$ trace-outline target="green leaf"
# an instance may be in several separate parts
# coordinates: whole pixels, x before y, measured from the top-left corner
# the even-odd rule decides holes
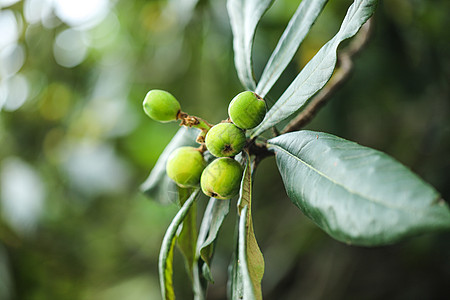
[[[235,242],[236,248],[233,253],[231,261],[228,270],[228,281],[227,286],[228,298],[232,300],[242,300],[244,296],[244,291],[243,278],[239,260],[238,257],[238,250],[239,252],[238,245],[239,247],[238,238],[239,220],[238,220],[236,229]]]
[[[301,44],[324,7],[328,0],[303,0],[298,7],[281,37],[276,47],[266,65],[256,88],[255,92],[259,95],[264,98],[273,86],[294,56]]]
[[[368,20],[373,13],[376,7],[377,0],[355,0],[347,12],[340,29],[336,35],[320,49],[316,55],[312,58],[286,90],[268,112],[260,125],[253,131],[252,136],[256,136],[280,122],[299,110],[307,101],[327,83],[334,71],[337,59],[337,49],[341,42],[355,35],[363,24]]]
[[[448,206],[434,189],[404,166],[384,153],[329,134],[307,131],[300,131],[282,135],[268,141],[268,148],[275,152],[276,160],[288,195],[292,201],[296,205],[321,228],[337,240],[351,244],[370,246],[388,244],[414,234],[450,228],[450,211]]]
[[[262,299],[261,282],[264,271],[264,263],[263,258],[255,239],[251,222],[251,216],[249,219],[250,212],[248,206],[244,206],[241,212],[241,215],[239,219],[238,252],[238,263],[242,278],[243,295],[243,299]]]
[[[164,266],[160,266],[160,286],[163,298],[163,300],[174,300],[175,298],[174,290],[173,285],[173,252],[176,239],[175,237],[170,240],[167,248],[165,249]],[[161,255],[160,258],[161,260]]]
[[[253,41],[257,25],[265,11],[269,8],[273,1],[274,0],[227,0],[227,8],[234,39],[233,40],[234,56],[236,69],[240,80],[244,87],[250,90],[254,90],[256,86],[253,75],[252,60],[252,51]]]
[[[218,234],[220,228],[226,215],[228,214],[229,210],[230,200],[219,200],[211,197],[205,211],[199,231],[197,242],[196,258],[195,259],[193,283],[194,295],[194,300],[202,300],[205,298],[205,294],[207,283],[203,278],[207,279],[208,281],[213,282],[213,280],[210,269],[211,260],[212,260],[214,252],[214,247]],[[201,278],[200,270],[202,268],[203,276]],[[198,261],[201,256],[202,260]]]
[[[200,272],[200,265],[203,263],[196,260],[196,262],[193,268],[193,286],[192,284],[194,295],[194,300],[204,300],[205,298],[207,286],[207,282],[201,277]]]
[[[178,234],[177,244],[185,260],[186,268],[188,272],[191,279],[193,275],[193,269],[195,258],[197,236],[196,215],[196,203],[193,203],[182,223],[182,229],[179,235]],[[191,194],[191,189],[187,189],[179,188],[180,203],[182,206]]]
[[[195,201],[199,193],[199,189],[196,189],[186,201],[180,209],[172,221],[164,236],[159,256],[159,262],[158,269],[159,267],[160,286],[163,300],[170,300],[175,299],[172,277],[173,273],[173,249],[175,242],[178,229],[188,213],[191,207]]]
[[[218,233],[225,218],[229,211],[230,200],[223,200],[211,198],[205,211],[200,230],[197,246],[197,254],[205,263],[203,266],[203,275],[209,282],[214,282],[210,270],[210,266],[214,251],[214,245],[218,235]]]
[[[241,182],[239,194],[239,198],[237,204],[238,209],[238,213],[241,214],[242,209],[246,206],[252,207],[251,206],[252,184],[252,173],[250,165],[250,157],[248,153],[244,151],[243,153],[242,151],[243,156],[241,160],[241,161],[245,162],[245,166]]]
[[[248,153],[244,172],[241,184],[240,197],[238,201],[238,210],[241,216],[239,222],[239,234],[238,243],[239,241],[238,252],[239,262],[241,263],[241,267],[243,282],[244,299],[262,299],[261,282],[264,272],[264,261],[263,256],[258,246],[254,232],[251,211],[252,179],[251,165]]]
[[[151,198],[162,203],[176,203],[178,200],[178,195],[177,186],[166,174],[166,163],[169,155],[177,148],[184,146],[199,146],[196,142],[196,138],[200,131],[198,129],[182,127],[177,132],[160,156],[147,179],[141,186],[141,191]]]
[[[244,156],[241,160],[245,161],[245,168],[241,184],[240,197],[238,201],[237,206],[240,217],[237,221],[237,229],[236,248],[229,267],[229,275],[228,290],[229,298],[233,300],[250,299],[262,299],[261,282],[264,272],[264,260],[255,237],[252,223],[251,208],[252,175],[251,162],[248,153],[244,153]]]

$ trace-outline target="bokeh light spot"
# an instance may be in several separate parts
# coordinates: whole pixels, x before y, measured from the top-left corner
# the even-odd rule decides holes
[[[5,78],[10,77],[18,72],[23,65],[25,58],[25,52],[22,45],[12,44],[7,46],[2,50],[0,52],[0,77]]]
[[[2,216],[18,233],[27,234],[34,230],[41,214],[44,202],[44,196],[45,190],[40,175],[35,171],[33,167],[29,165],[21,159],[15,157],[11,157],[2,162],[0,175],[1,183],[1,192]]]
[[[24,3],[24,15],[26,22],[30,24],[34,24],[40,22],[42,22],[47,19],[51,18],[52,12],[52,5],[51,0],[26,0]]]
[[[5,100],[3,105],[3,109],[8,111],[12,111],[16,110],[22,106],[26,100],[28,96],[29,87],[28,80],[22,74],[18,74],[4,81],[7,86],[7,92]],[[1,104],[1,99],[0,102]]]
[[[101,22],[108,13],[109,11],[109,2],[106,0],[79,0],[75,1],[71,0],[54,0],[55,12],[58,17],[64,22],[73,27],[81,26],[84,28],[89,28],[94,26]]]
[[[0,8],[5,7],[11,6],[12,5],[20,1],[21,0],[0,0]]]
[[[72,29],[66,29],[57,35],[54,43],[53,50],[55,59],[58,64],[65,67],[70,68],[74,67],[80,64],[85,59],[87,52],[87,46],[85,42],[86,40],[84,36],[85,34],[84,32]]]
[[[14,14],[11,10],[4,10],[0,12],[0,27],[1,31],[0,38],[0,50],[7,46],[11,44],[16,42],[18,38],[19,30],[18,24],[16,18]]]

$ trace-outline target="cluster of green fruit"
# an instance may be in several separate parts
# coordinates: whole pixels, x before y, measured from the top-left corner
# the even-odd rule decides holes
[[[266,111],[265,101],[251,91],[243,92],[234,97],[228,108],[229,119],[213,126],[202,119],[182,112],[179,103],[174,96],[163,90],[151,90],[146,96],[143,103],[143,107],[146,114],[156,121],[167,122],[181,120],[181,125],[198,128],[202,131],[196,141],[202,145],[198,148],[190,147],[181,147],[172,152],[167,161],[166,169],[167,175],[181,187],[196,187],[200,183],[203,192],[208,196],[220,199],[230,199],[238,194],[243,171],[241,164],[232,158],[243,150],[247,143],[245,134],[245,130],[256,127],[264,118]],[[208,165],[203,154],[207,150],[217,158]]]

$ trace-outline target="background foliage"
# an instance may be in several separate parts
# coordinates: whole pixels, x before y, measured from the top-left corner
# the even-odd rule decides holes
[[[163,235],[176,210],[175,206],[162,206],[146,198],[137,191],[161,152],[178,128],[174,125],[162,125],[148,119],[140,108],[143,97],[150,88],[170,90],[181,102],[184,110],[216,123],[224,118],[229,100],[242,89],[234,70],[230,27],[224,1],[201,1],[195,9],[170,1],[79,1],[84,13],[76,15],[73,7],[68,10],[66,1],[2,1],[0,5],[0,160],[0,299],[159,299],[157,259]],[[444,199],[450,199],[450,122],[450,63],[449,2],[444,0],[392,0],[381,2],[377,10],[374,37],[357,60],[353,77],[307,128],[327,132],[385,152],[411,168],[440,192]],[[254,229],[266,263],[263,292],[266,299],[297,299],[300,294],[307,299],[379,299],[444,298],[450,275],[450,237],[448,233],[422,235],[394,245],[370,249],[350,246],[334,241],[302,215],[287,198],[273,159],[266,159],[255,177],[253,208]],[[335,34],[351,1],[330,1],[295,58],[267,99],[276,99],[315,52]],[[254,56],[257,77],[299,2],[292,0],[278,0],[263,18],[256,34]],[[233,248],[234,214],[229,214],[221,231],[212,268],[215,284],[210,286],[209,299],[221,299],[225,293],[226,270]],[[181,300],[192,296],[185,272],[175,272],[175,288]],[[180,254],[175,250],[174,269],[184,268]],[[207,201],[201,198],[199,208],[202,212]]]

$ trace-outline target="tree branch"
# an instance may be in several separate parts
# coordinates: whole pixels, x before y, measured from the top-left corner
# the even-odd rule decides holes
[[[353,63],[352,59],[365,47],[369,40],[373,29],[373,17],[371,17],[363,26],[356,36],[352,41],[347,48],[338,54],[338,67],[334,74],[326,85],[296,117],[288,123],[281,133],[285,133],[299,130],[300,129],[310,122],[317,113],[321,107],[323,107],[335,92],[340,89],[350,76],[353,69]]]

